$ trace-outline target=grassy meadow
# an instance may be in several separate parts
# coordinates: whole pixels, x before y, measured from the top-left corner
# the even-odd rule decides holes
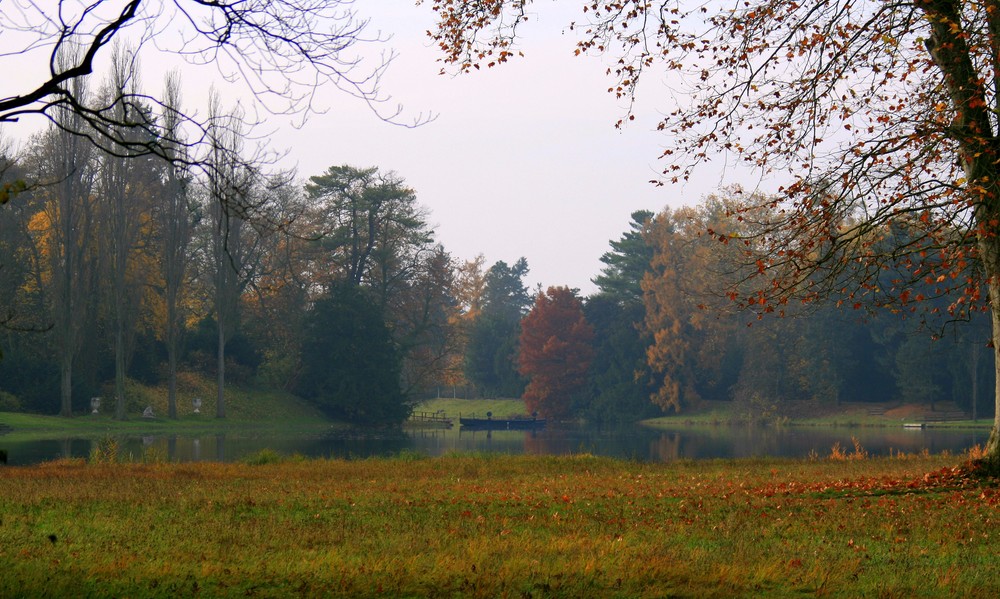
[[[875,460],[855,451],[806,462],[774,459],[637,463],[585,456],[557,457],[480,455],[428,458],[412,454],[375,460],[302,460],[265,452],[243,463],[128,464],[107,460],[53,462],[31,467],[0,467],[0,596],[126,596],[595,597],[794,595],[897,597],[930,596],[994,597],[1000,594],[1000,532],[993,529],[1000,519],[1000,490],[995,482],[965,475],[958,456],[900,456]]]
[[[230,386],[225,389],[226,419],[216,419],[216,388],[213,380],[186,374],[178,380],[178,419],[167,419],[167,390],[165,386],[149,387],[130,382],[127,388],[127,417],[125,421],[115,420],[113,398],[103,398],[99,414],[81,413],[71,418],[14,412],[0,412],[0,431],[8,431],[0,440],[0,450],[4,447],[4,440],[19,441],[68,437],[97,438],[112,435],[172,433],[177,434],[192,434],[254,429],[279,429],[288,431],[323,430],[347,425],[329,420],[318,409],[288,392]],[[203,399],[200,414],[194,414],[191,400],[195,396]],[[141,417],[146,406],[152,407],[155,417],[151,419]]]
[[[434,413],[440,411],[452,418],[456,419],[460,417],[474,417],[485,418],[487,412],[491,412],[494,418],[502,419],[512,417],[528,415],[523,399],[460,399],[438,398],[424,401],[414,407],[415,411]]]

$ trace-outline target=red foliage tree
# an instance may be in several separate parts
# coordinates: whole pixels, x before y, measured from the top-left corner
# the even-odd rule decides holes
[[[594,351],[591,343],[594,335],[593,327],[585,320],[581,303],[573,291],[566,287],[550,287],[546,292],[538,294],[532,311],[523,319],[520,340],[519,370],[521,374],[529,379],[523,398],[529,411],[538,413],[547,418],[563,418],[569,415],[571,400],[584,386]]]

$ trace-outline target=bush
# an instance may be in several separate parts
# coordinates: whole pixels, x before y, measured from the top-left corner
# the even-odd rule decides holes
[[[165,402],[154,396],[149,388],[130,378],[125,378],[124,394],[126,414],[142,413],[146,407],[152,405],[158,415],[165,413]],[[104,384],[101,389],[101,412],[113,414],[115,409],[115,384],[113,380]]]
[[[16,412],[22,409],[21,403],[17,396],[4,391],[0,391],[0,411],[7,412]]]
[[[268,448],[266,448],[243,458],[242,462],[249,465],[263,465],[279,463],[286,461],[286,459],[283,455],[276,451]]]

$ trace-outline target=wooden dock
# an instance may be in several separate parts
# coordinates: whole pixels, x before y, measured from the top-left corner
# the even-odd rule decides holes
[[[435,412],[416,411],[412,413],[408,422],[422,426],[431,426],[441,428],[451,428],[455,425],[452,418],[446,415],[442,410]]]

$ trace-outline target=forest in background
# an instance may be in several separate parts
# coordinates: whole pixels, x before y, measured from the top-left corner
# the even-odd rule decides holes
[[[246,153],[238,111],[225,111],[214,96],[208,134],[214,168],[198,175],[157,157],[124,158],[99,150],[83,138],[54,125],[15,151],[8,142],[0,153],[4,200],[0,216],[0,350],[0,409],[69,415],[87,410],[90,396],[112,397],[117,418],[142,407],[128,405],[131,382],[168,387],[171,418],[177,414],[177,378],[194,372],[217,380],[216,416],[226,416],[222,390],[227,383],[288,390],[312,401],[332,417],[369,426],[402,421],[415,400],[432,395],[524,397],[528,410],[552,418],[580,417],[601,422],[626,421],[689,409],[702,400],[733,401],[749,414],[771,414],[781,402],[950,401],[976,416],[989,416],[993,383],[988,316],[976,311],[962,321],[948,320],[947,301],[917,280],[894,307],[870,312],[831,303],[788,305],[762,318],[736,310],[732,299],[752,268],[735,239],[753,239],[752,223],[736,218],[745,196],[739,188],[725,189],[694,207],[635,212],[621,237],[611,242],[589,298],[565,287],[527,288],[528,259],[489,264],[483,255],[463,262],[437,243],[425,209],[400,175],[373,167],[335,166],[304,181],[234,158]],[[151,119],[141,105],[119,104],[134,65],[120,60],[96,93],[112,109]],[[871,233],[873,244],[905,243],[909,225],[903,219]],[[169,118],[147,128],[172,141],[181,137]],[[178,81],[167,79],[167,98],[180,103]],[[184,145],[166,146],[182,155]]]

